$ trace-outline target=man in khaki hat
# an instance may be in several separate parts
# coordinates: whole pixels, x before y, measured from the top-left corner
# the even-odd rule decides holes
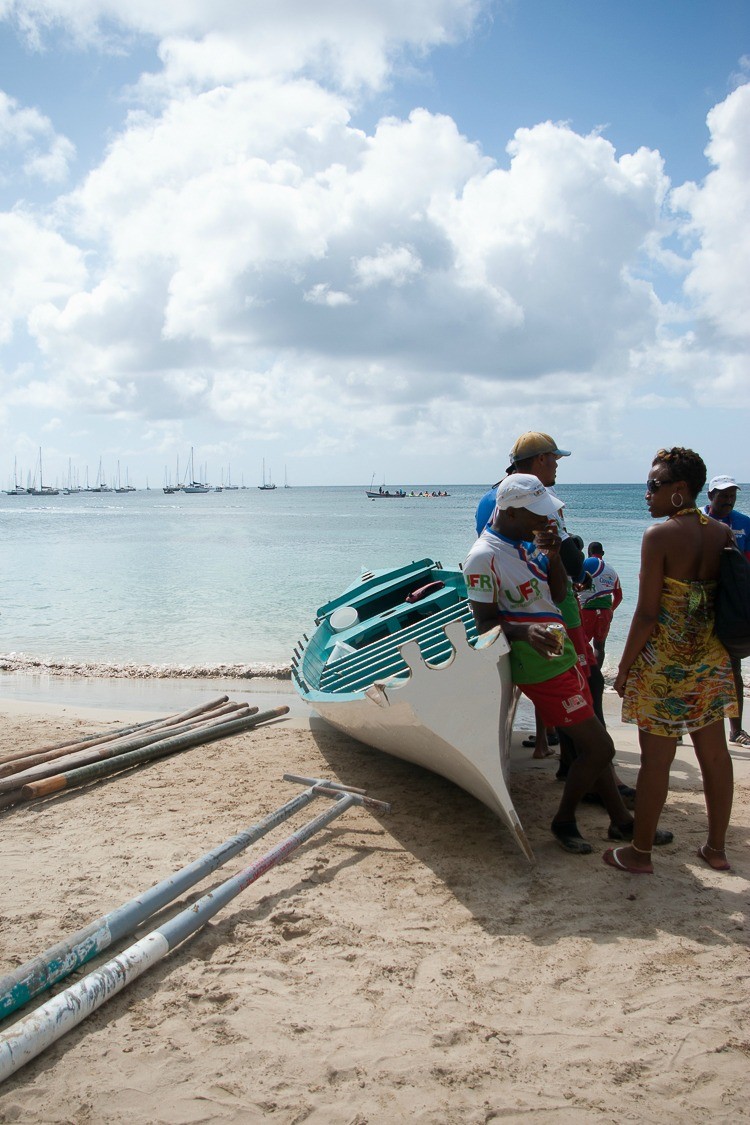
[[[557,463],[560,458],[570,456],[570,451],[560,449],[550,435],[539,431],[530,431],[521,435],[515,443],[509,455],[510,462],[506,474],[520,472],[536,476],[547,486],[554,484],[556,477]],[[496,490],[500,482],[496,482],[481,499],[476,511],[477,535],[480,535],[492,517],[494,511]]]
[[[572,455],[568,450],[560,449],[552,436],[540,431],[528,431],[520,436],[513,445],[509,455],[508,475],[518,473],[534,475],[548,488],[555,484],[558,459]],[[560,558],[569,577],[573,580],[579,579],[585,557],[583,552],[565,530],[562,519],[558,516],[561,537]],[[481,534],[492,518],[496,502],[497,489],[502,482],[498,482],[480,500],[476,513],[477,536]],[[545,726],[537,714],[535,735],[532,740],[524,741],[524,745],[534,744],[533,758],[545,758],[553,755]],[[581,625],[577,604],[571,586],[563,607],[563,618],[569,631]],[[586,676],[588,671],[585,653],[585,638],[581,637],[578,644],[580,669]],[[568,763],[564,760],[561,765],[560,776],[564,776]]]

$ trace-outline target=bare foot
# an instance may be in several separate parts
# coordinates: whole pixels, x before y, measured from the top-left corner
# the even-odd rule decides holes
[[[532,759],[547,759],[556,757],[556,751],[548,745],[540,747],[536,747],[532,755]]]

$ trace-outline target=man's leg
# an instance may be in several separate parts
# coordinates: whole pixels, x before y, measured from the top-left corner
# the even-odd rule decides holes
[[[614,823],[624,822],[628,816],[616,787],[611,767],[615,752],[611,737],[596,717],[592,716],[580,723],[567,726],[565,732],[573,746],[576,755],[569,766],[560,805],[552,823],[552,831],[565,849],[587,855],[593,849],[579,835],[575,817],[577,806],[585,793],[601,789],[601,796]]]
[[[742,723],[744,696],[744,686],[742,678],[742,663],[739,657],[731,657],[731,664],[737,700],[738,718],[729,720],[730,731],[729,736],[729,741],[736,744],[750,748],[750,737],[742,728]]]

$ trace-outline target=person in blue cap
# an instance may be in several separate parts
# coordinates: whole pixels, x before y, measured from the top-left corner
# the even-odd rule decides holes
[[[750,561],[750,517],[735,510],[737,493],[741,490],[734,477],[725,474],[714,476],[708,483],[708,504],[704,506],[703,512],[729,527],[739,548]],[[744,696],[744,686],[742,677],[741,658],[730,656],[737,698],[738,718],[729,720],[729,742],[741,747],[750,749],[750,736],[742,727],[742,720]]]

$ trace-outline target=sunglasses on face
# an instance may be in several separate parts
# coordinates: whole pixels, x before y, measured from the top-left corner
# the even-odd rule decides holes
[[[648,478],[646,482],[646,488],[649,493],[653,494],[657,492],[662,485],[674,483],[669,479],[658,480],[654,478]]]

